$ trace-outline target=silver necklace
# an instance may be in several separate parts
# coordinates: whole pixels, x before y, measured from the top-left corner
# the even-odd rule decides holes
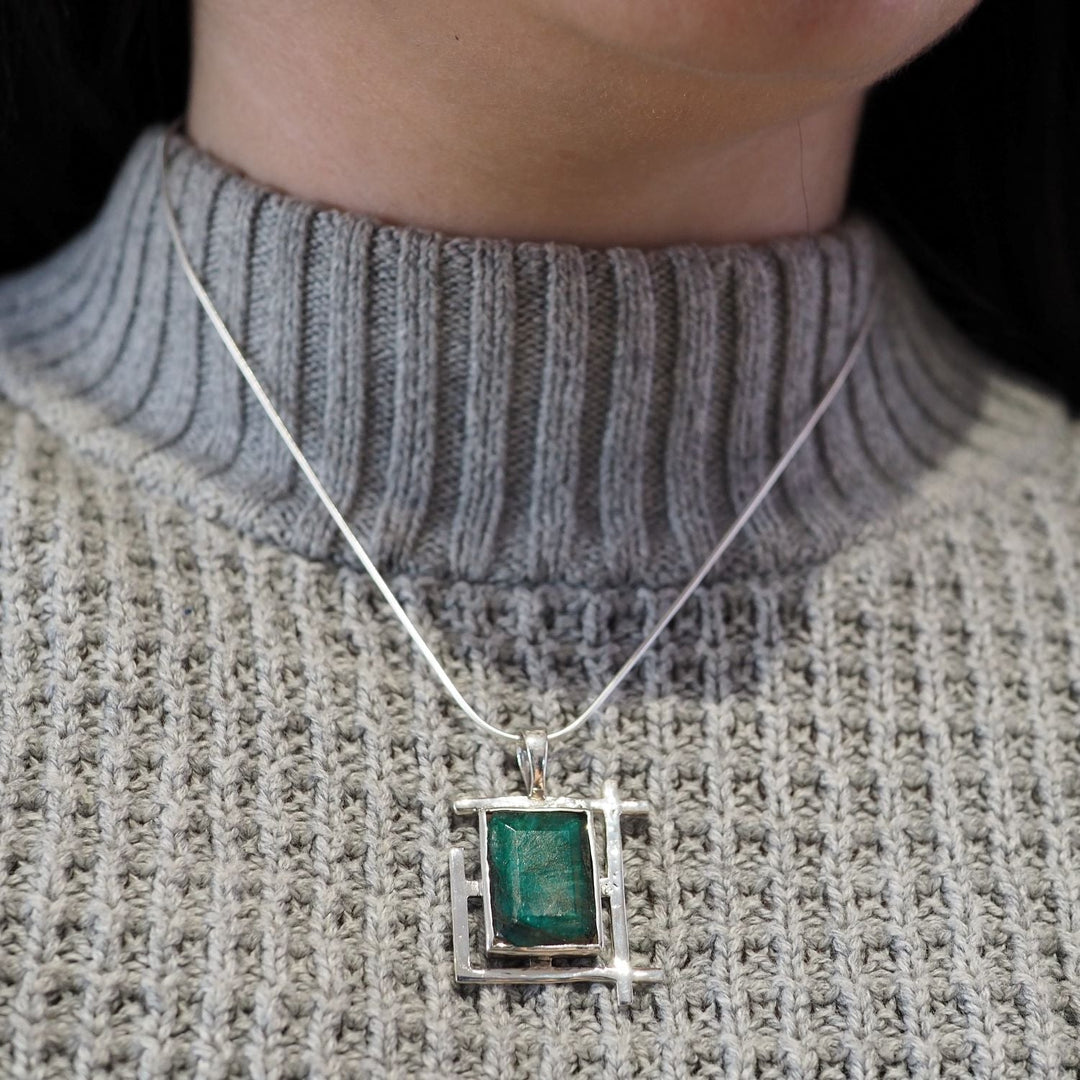
[[[167,187],[168,145],[179,119],[162,136],[160,184],[165,219],[182,269],[205,312],[257,400],[346,541],[429,666],[465,716],[486,734],[517,742],[517,760],[527,794],[518,796],[458,798],[453,804],[455,813],[477,815],[480,878],[467,878],[463,848],[449,851],[452,935],[456,981],[463,983],[609,982],[615,986],[620,1004],[631,1002],[633,983],[662,981],[662,970],[631,965],[622,854],[621,815],[648,813],[645,802],[620,799],[613,782],[604,783],[601,798],[553,797],[546,792],[548,744],[579,729],[606,703],[690,597],[766,497],[840,391],[860,352],[872,325],[880,293],[878,283],[844,364],[796,437],[695,574],[607,684],[577,717],[555,731],[511,731],[485,720],[468,703],[387,584],[303,454],[203,286],[184,247]],[[481,944],[496,966],[473,964],[469,905],[472,900],[482,908]],[[598,855],[597,833],[602,840],[602,859]]]

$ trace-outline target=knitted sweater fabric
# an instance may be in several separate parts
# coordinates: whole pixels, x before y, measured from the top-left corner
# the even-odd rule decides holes
[[[457,712],[337,533],[209,325],[171,249],[159,193],[160,127],[135,141],[96,220],[50,257],[0,284],[0,1077],[176,1077],[1057,1077],[1080,1070],[1080,458],[1076,424],[1055,394],[977,349],[938,311],[882,226],[855,207],[826,232],[756,243],[633,248],[456,236],[311,204],[263,187],[179,137],[167,176],[185,243],[207,288],[320,477],[471,703],[501,725],[554,729],[591,701],[689,578],[800,428],[849,352],[877,288],[868,336],[844,389],[739,537],[609,704],[551,752],[550,793],[595,795],[607,779],[651,810],[623,827],[632,956],[665,976],[620,1007],[610,985],[458,986],[453,974],[447,853],[457,844],[477,866],[476,821],[453,814],[454,797],[520,791],[511,744],[483,736]]]

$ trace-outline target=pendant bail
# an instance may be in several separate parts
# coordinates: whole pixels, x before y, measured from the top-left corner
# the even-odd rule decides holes
[[[541,800],[545,797],[545,788],[548,742],[547,732],[541,730],[530,730],[520,734],[517,752],[517,760],[529,798]]]

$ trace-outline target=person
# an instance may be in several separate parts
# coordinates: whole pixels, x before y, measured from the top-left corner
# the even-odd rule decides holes
[[[131,143],[99,212],[71,238],[0,281],[0,1065],[3,1076],[1060,1076],[1080,1066],[1080,875],[1075,838],[1080,649],[1078,428],[1062,393],[983,348],[947,315],[881,219],[848,198],[856,144],[870,89],[975,20],[974,2],[848,4],[536,0],[295,5],[199,0],[193,5],[191,82],[180,131],[149,123]],[[590,797],[614,780],[621,798],[648,804],[622,827],[625,873],[585,883],[610,929],[613,892],[625,897],[633,965],[660,970],[623,1005],[606,981],[471,985],[455,981],[449,850],[479,874],[478,822],[453,803],[520,792],[513,745],[469,724],[389,608],[263,411],[183,272],[181,249],[330,497],[478,715],[510,731],[556,731],[592,702],[747,506],[851,357],[841,388],[729,547],[604,707],[549,749],[548,795]],[[563,864],[527,880],[551,888]]]

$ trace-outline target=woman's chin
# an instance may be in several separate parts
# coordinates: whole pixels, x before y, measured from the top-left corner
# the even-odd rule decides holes
[[[905,63],[941,38],[978,5],[976,0],[709,0],[513,0],[535,12],[573,28],[594,41],[663,62],[711,74],[772,77],[788,76],[868,83]]]

